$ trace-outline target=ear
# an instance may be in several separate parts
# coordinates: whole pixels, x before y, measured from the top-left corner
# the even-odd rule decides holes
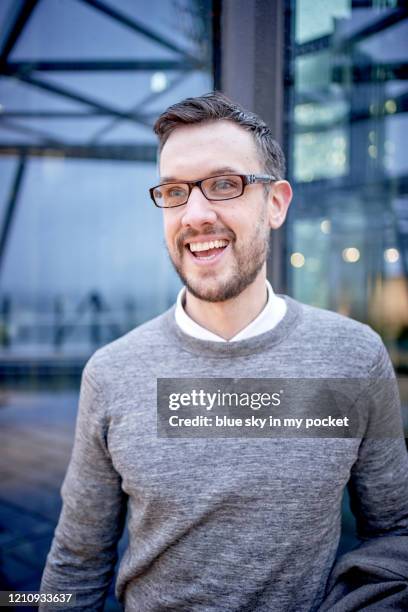
[[[277,229],[282,226],[285,220],[290,203],[292,199],[292,189],[288,181],[284,180],[280,180],[272,184],[268,195],[269,215],[269,224],[272,229]]]

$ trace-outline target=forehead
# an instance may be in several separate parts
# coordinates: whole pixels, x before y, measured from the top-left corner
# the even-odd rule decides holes
[[[160,174],[162,178],[200,178],[220,168],[228,167],[239,173],[247,173],[258,172],[262,169],[253,135],[240,126],[230,121],[224,120],[219,120],[202,124],[182,126],[174,130],[163,147],[160,157]]]

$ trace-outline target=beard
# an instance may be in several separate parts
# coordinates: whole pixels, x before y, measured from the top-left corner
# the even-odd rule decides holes
[[[186,256],[184,244],[186,240],[194,238],[199,233],[186,232],[177,239],[176,254],[171,253],[167,246],[170,259],[178,276],[189,292],[198,299],[209,302],[223,302],[234,298],[241,294],[247,287],[253,283],[267,259],[269,251],[269,228],[265,223],[265,214],[259,220],[252,233],[245,238],[245,243],[238,247],[235,234],[222,228],[211,228],[211,232],[201,232],[200,235],[209,237],[221,234],[228,237],[230,252],[227,257],[232,257],[233,261],[219,271],[205,271],[201,274],[199,270],[195,273],[185,271],[184,261]]]

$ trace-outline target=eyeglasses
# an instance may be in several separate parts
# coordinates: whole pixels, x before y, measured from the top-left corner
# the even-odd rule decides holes
[[[222,175],[209,177],[198,181],[166,183],[158,185],[149,189],[150,196],[156,206],[160,208],[173,208],[186,204],[192,191],[193,187],[197,186],[207,200],[214,201],[219,201],[233,199],[240,197],[243,193],[247,185],[258,183],[268,184],[279,180],[269,175],[238,175],[233,175]]]

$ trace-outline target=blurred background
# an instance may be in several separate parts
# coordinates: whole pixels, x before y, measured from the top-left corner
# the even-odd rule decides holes
[[[95,349],[167,309],[174,301],[181,284],[170,266],[164,245],[161,217],[146,193],[156,180],[156,143],[151,127],[160,112],[181,98],[220,89],[267,120],[284,148],[295,195],[287,224],[272,236],[268,275],[275,289],[310,304],[334,310],[369,324],[383,336],[398,374],[407,431],[408,375],[408,158],[404,145],[408,134],[408,10],[404,1],[390,0],[0,0],[0,474],[0,589],[37,590],[61,504],[59,491],[72,447],[81,369]],[[345,498],[342,551],[354,544],[353,524]],[[111,589],[105,610],[119,610]],[[120,544],[121,553],[126,545],[126,533]]]

